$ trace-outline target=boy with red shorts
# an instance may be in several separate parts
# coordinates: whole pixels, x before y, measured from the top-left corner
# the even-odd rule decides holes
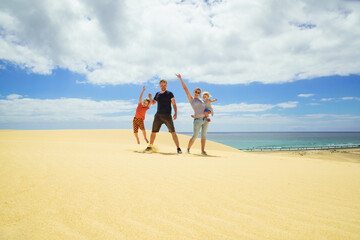
[[[138,129],[140,128],[144,136],[145,140],[147,143],[149,142],[146,136],[146,133],[144,125],[145,115],[146,111],[149,109],[151,98],[151,94],[149,94],[149,98],[145,98],[142,102],[142,97],[145,90],[145,86],[144,86],[139,98],[138,106],[137,107],[135,116],[133,120],[133,126],[134,134],[136,138],[138,144],[140,144],[140,142],[138,136]]]

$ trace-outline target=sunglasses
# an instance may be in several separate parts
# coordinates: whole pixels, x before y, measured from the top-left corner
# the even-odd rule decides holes
[[[194,92],[197,94],[201,94],[201,92],[197,91]]]

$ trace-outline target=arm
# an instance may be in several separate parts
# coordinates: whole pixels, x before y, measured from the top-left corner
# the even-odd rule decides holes
[[[150,93],[149,92],[148,96],[150,100],[150,104],[153,105],[154,105],[158,102],[156,100],[152,99],[152,94]]]
[[[211,100],[210,98],[209,100],[211,103],[214,102],[219,101],[217,99]]]
[[[173,117],[173,120],[176,120],[177,118],[177,107],[176,103],[175,98],[171,98],[172,105],[174,109],[175,113]]]
[[[187,87],[183,81],[181,76],[180,74],[176,74],[177,77],[179,78],[184,89],[190,103],[193,101],[193,98],[190,93]]]
[[[154,105],[156,102],[153,98],[152,100],[152,95],[150,92],[148,95],[150,102],[150,103],[149,108],[150,106],[150,105]]]
[[[142,97],[145,90],[145,86],[143,86],[143,89],[140,95],[139,100],[139,104],[143,103],[142,102]]]

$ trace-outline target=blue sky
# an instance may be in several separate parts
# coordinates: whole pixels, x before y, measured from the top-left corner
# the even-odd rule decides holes
[[[174,93],[179,109],[179,117],[174,124],[178,132],[192,132],[191,108],[179,81],[174,74],[181,73],[189,89],[200,88],[219,100],[213,104],[215,113],[208,131],[360,131],[360,44],[357,40],[360,36],[360,4],[355,1],[330,1],[313,5],[310,1],[284,2],[279,9],[276,1],[152,1],[127,2],[114,0],[108,4],[82,0],[45,3],[1,3],[0,11],[0,129],[30,129],[131,128],[137,101],[143,85],[153,95],[159,90],[158,83],[161,78],[168,79],[168,89]],[[151,129],[152,119],[157,107],[152,107],[147,113],[145,124],[147,129]],[[24,11],[30,7],[33,11]]]

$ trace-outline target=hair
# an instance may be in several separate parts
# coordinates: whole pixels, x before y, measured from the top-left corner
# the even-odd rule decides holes
[[[195,88],[195,90],[193,91],[200,90],[198,91],[202,92],[200,88]]]
[[[150,105],[150,99],[149,98],[145,98],[144,101],[147,101]]]
[[[165,82],[167,85],[167,80],[163,79],[160,81],[160,83]]]
[[[203,95],[207,95],[210,99],[210,95],[209,92],[204,92]]]

